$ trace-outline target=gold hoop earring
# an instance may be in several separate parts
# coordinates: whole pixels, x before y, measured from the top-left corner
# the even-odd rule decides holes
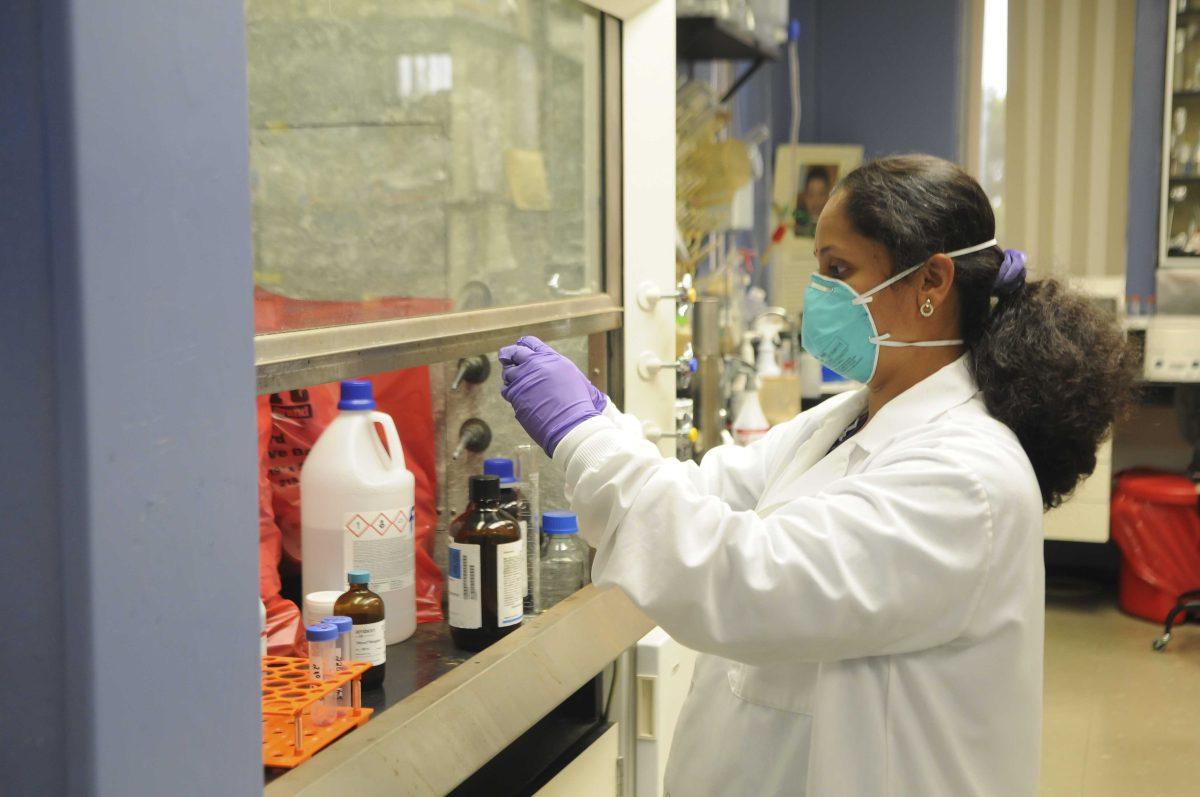
[[[930,299],[927,297],[923,304],[920,306],[919,311],[922,317],[927,318],[931,316],[934,311],[934,307]]]

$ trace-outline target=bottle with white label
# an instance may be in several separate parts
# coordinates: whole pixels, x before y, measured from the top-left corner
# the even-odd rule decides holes
[[[451,636],[458,647],[472,651],[482,649],[518,628],[523,618],[523,585],[525,581],[525,561],[520,528],[516,519],[501,509],[501,480],[492,474],[469,477],[469,507],[451,523],[448,559],[447,588]]]
[[[405,466],[404,454],[394,422],[389,415],[376,411],[370,380],[348,380],[341,383],[340,413],[320,435],[300,470],[303,593],[327,590],[344,591],[347,570],[365,570],[371,572],[371,589],[382,597],[387,609],[387,645],[402,641],[412,635],[416,626],[415,602],[414,515],[415,479]],[[380,441],[380,429],[388,445]]]
[[[384,600],[368,588],[370,573],[364,570],[350,570],[346,577],[350,587],[334,602],[334,614],[351,618],[350,657],[351,661],[363,661],[374,665],[361,676],[361,688],[372,689],[381,685],[385,676],[386,654],[386,629]]]

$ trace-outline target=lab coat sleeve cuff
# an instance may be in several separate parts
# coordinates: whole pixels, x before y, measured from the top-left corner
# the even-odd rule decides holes
[[[604,415],[592,417],[581,423],[569,432],[557,445],[552,456],[553,462],[565,471],[569,471],[569,466],[574,460],[576,454],[588,438],[600,431],[608,430],[615,431],[617,427],[615,422]]]

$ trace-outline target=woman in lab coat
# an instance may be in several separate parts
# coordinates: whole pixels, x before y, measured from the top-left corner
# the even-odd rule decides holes
[[[565,471],[567,494],[596,553],[592,577],[598,585],[617,585],[674,638],[702,653],[672,746],[665,787],[673,797],[760,795],[1018,797],[1036,794],[1039,761],[1043,626],[1042,511],[1058,504],[1094,466],[1097,445],[1131,396],[1135,362],[1114,322],[1052,280],[1026,281],[1024,254],[997,246],[992,206],[975,180],[948,162],[923,155],[877,160],[851,173],[837,187],[817,224],[815,243],[821,269],[807,290],[801,342],[822,362],[867,386],[833,398],[779,426],[748,447],[721,446],[697,464],[661,457],[656,447],[630,433],[622,415],[570,362],[533,337],[501,350],[506,396],[524,427]]]

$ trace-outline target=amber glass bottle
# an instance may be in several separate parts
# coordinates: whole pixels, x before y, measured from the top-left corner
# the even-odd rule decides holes
[[[523,616],[523,591],[525,567],[520,528],[515,518],[501,510],[500,479],[493,475],[482,475],[469,478],[469,506],[450,526],[449,564],[447,578],[450,628],[453,640],[458,647],[468,650],[480,650],[518,628]]]
[[[384,602],[381,597],[368,588],[369,572],[364,570],[352,570],[347,573],[349,589],[335,600],[333,615],[350,617],[352,622],[350,659],[354,661],[366,661],[373,665],[361,678],[362,689],[373,689],[381,685],[385,674],[386,659]]]

